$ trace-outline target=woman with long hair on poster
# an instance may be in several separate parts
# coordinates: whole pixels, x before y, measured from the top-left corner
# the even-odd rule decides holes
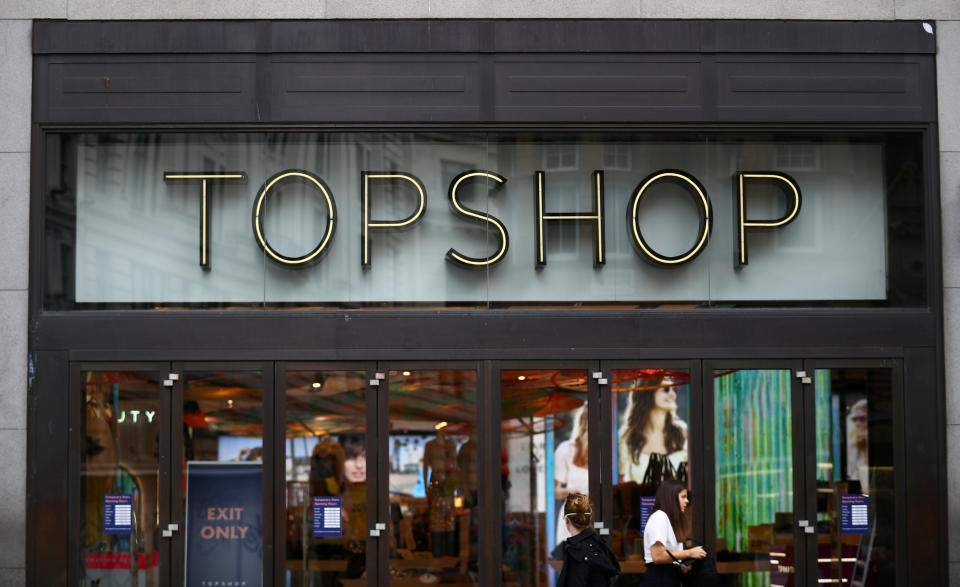
[[[619,473],[620,481],[633,481],[641,485],[643,495],[652,495],[658,485],[665,479],[687,480],[687,425],[677,417],[677,406],[676,379],[665,373],[654,386],[639,385],[630,394],[618,436]]]
[[[574,493],[589,494],[588,447],[588,419],[587,404],[575,410],[570,438],[559,443],[555,449],[554,458],[555,496],[558,499],[565,499],[567,495]],[[567,526],[564,522],[562,507],[557,522],[556,541],[558,545],[570,536]]]

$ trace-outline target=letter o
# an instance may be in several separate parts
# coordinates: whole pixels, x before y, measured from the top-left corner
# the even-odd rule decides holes
[[[704,250],[709,239],[712,226],[712,204],[703,187],[694,177],[682,171],[666,169],[655,172],[639,183],[627,205],[627,217],[628,231],[631,235],[631,239],[638,253],[646,260],[658,266],[677,266],[693,260]],[[657,253],[644,238],[638,226],[638,208],[640,201],[648,189],[657,181],[670,181],[678,184],[685,188],[694,200],[700,213],[700,218],[696,243],[689,249],[677,256],[667,256]]]
[[[253,227],[256,240],[261,249],[273,260],[286,266],[304,266],[318,261],[327,250],[335,232],[336,222],[336,212],[335,201],[328,187],[321,178],[309,172],[301,170],[286,170],[278,173],[269,178],[261,187],[253,207]],[[270,190],[278,183],[293,178],[301,178],[314,185],[323,195],[326,201],[328,209],[327,225],[323,237],[314,249],[301,257],[289,257],[281,254],[273,249],[269,244],[264,234],[261,220]]]
[[[209,526],[203,526],[200,531],[201,537],[208,540],[213,538],[215,534],[213,527]]]

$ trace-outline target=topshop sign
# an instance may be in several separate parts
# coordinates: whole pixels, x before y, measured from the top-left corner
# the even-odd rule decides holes
[[[650,174],[637,185],[627,200],[626,231],[637,254],[645,261],[659,267],[678,267],[695,259],[707,246],[714,223],[713,206],[705,187],[691,174],[680,170],[664,169]],[[309,171],[290,169],[271,175],[258,190],[252,209],[253,234],[257,244],[272,261],[284,267],[299,268],[320,262],[332,245],[339,221],[335,197],[323,178]],[[795,220],[800,212],[802,200],[799,184],[786,173],[771,171],[737,171],[733,176],[735,267],[748,265],[747,231],[784,227]],[[410,229],[422,220],[427,207],[427,191],[423,182],[414,174],[402,171],[379,172],[361,171],[360,176],[361,222],[359,228],[362,243],[359,263],[365,270],[372,267],[371,232]],[[271,246],[263,222],[267,201],[284,183],[293,180],[305,181],[325,205],[327,215],[323,235],[312,249],[299,256],[281,254]],[[640,227],[640,205],[644,198],[663,183],[672,183],[681,187],[693,201],[698,217],[695,242],[688,250],[672,255],[658,252],[644,236]],[[606,263],[606,233],[604,171],[598,170],[591,174],[593,208],[588,211],[548,212],[547,173],[537,169],[532,176],[534,209],[534,253],[537,267],[546,267],[548,245],[545,227],[549,223],[587,223],[593,230],[594,267],[603,267]],[[451,247],[445,254],[446,260],[461,268],[483,269],[501,262],[508,254],[510,238],[507,228],[500,219],[482,210],[468,207],[461,201],[459,189],[467,182],[482,181],[492,184],[491,194],[498,192],[509,179],[492,171],[468,170],[455,176],[447,188],[447,199],[453,215],[466,222],[485,223],[496,238],[495,248],[484,256],[473,256]],[[199,184],[199,265],[208,271],[212,267],[209,241],[211,217],[208,190],[211,183],[247,182],[246,172],[168,172],[163,174],[166,182],[190,182]],[[371,201],[378,197],[377,187],[390,182],[406,183],[416,195],[413,209],[407,217],[391,219],[371,217]],[[774,184],[781,189],[786,199],[786,212],[775,218],[749,218],[746,212],[750,186],[761,182]]]
[[[862,142],[787,143],[739,140],[670,141],[585,138],[564,143],[534,134],[404,133],[280,133],[84,136],[76,146],[75,298],[78,303],[223,304],[275,303],[295,306],[424,304],[452,306],[635,303],[701,303],[705,301],[874,300],[886,297],[886,192],[882,145]]]

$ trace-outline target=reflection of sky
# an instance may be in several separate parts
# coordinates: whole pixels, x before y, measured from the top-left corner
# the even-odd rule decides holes
[[[237,461],[242,450],[258,447],[262,447],[262,438],[248,437],[218,436],[218,461]]]

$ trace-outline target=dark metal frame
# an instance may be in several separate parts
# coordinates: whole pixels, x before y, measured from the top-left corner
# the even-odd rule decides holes
[[[478,362],[461,361],[437,362],[387,360],[376,362],[377,372],[381,372],[386,376],[374,393],[378,402],[377,410],[378,420],[377,432],[370,435],[376,438],[377,442],[378,467],[377,520],[390,521],[389,500],[389,454],[388,445],[390,425],[389,398],[391,370],[469,370],[477,372],[477,422],[480,427],[478,439],[484,438],[482,426],[490,421],[489,405],[481,399],[490,395],[489,391],[491,382]],[[377,541],[379,547],[377,560],[378,564],[376,576],[382,585],[390,584],[389,563],[389,540],[384,538]],[[490,453],[486,453],[484,444],[480,442],[478,456],[478,488],[484,489],[483,494],[489,493],[490,482],[489,467],[482,466],[492,461]],[[479,528],[478,545],[492,544],[496,542],[488,516],[482,516]],[[480,584],[491,584],[490,576],[491,568],[479,565]],[[478,557],[483,554],[482,546],[478,551]]]
[[[803,361],[803,368],[809,374],[818,369],[853,368],[886,369],[891,370],[891,402],[894,409],[893,417],[894,461],[895,471],[902,472],[895,476],[895,518],[896,584],[907,584],[908,569],[905,539],[907,535],[907,501],[898,497],[905,495],[906,481],[905,470],[908,439],[904,433],[904,413],[903,372],[901,360],[885,359],[837,360],[809,359]],[[816,479],[815,402],[814,393],[804,385],[804,405],[806,446],[804,467],[808,473],[807,480]],[[806,487],[804,498],[808,515],[812,512],[815,518],[817,510],[816,484]],[[816,564],[813,559],[808,561],[807,572],[816,576]],[[816,548],[815,535],[808,538],[806,549]]]
[[[757,369],[786,370],[790,372],[791,388],[791,420],[794,433],[793,446],[793,485],[794,489],[793,512],[795,517],[804,512],[806,493],[802,490],[806,485],[806,477],[804,467],[806,453],[810,448],[805,441],[804,429],[803,396],[799,379],[793,375],[802,368],[802,361],[798,359],[785,359],[751,360],[741,359],[730,361],[720,360],[704,362],[701,374],[705,414],[713,415],[715,411],[714,396],[714,372],[720,370],[735,369],[752,370]],[[715,507],[716,501],[716,480],[715,469],[711,467],[705,474],[705,496],[706,508],[709,513],[705,522],[705,536],[716,537]],[[704,461],[711,464],[715,462],[715,452],[712,440],[717,437],[713,418],[705,418],[703,422],[704,428],[704,437],[711,440],[705,443]],[[803,529],[794,524],[795,561],[809,560]],[[795,581],[797,585],[807,585],[807,566],[797,564],[795,568]]]
[[[940,263],[939,178],[933,37],[922,33],[918,22],[773,22],[773,21],[319,21],[319,22],[38,22],[34,25],[34,111],[31,177],[30,375],[28,391],[27,576],[30,584],[67,584],[73,538],[56,539],[68,524],[79,484],[68,448],[76,445],[80,409],[66,391],[78,389],[80,364],[254,361],[264,366],[266,411],[274,411],[270,425],[284,422],[282,401],[276,394],[268,409],[267,395],[281,386],[281,370],[287,361],[431,361],[431,369],[456,361],[479,361],[479,419],[487,430],[496,430],[499,414],[499,371],[506,365],[614,365],[613,361],[677,361],[700,369],[702,408],[693,430],[709,464],[710,366],[738,364],[754,368],[766,359],[850,361],[860,367],[887,359],[902,365],[902,386],[894,397],[900,414],[897,455],[898,584],[947,584],[946,432]],[[149,312],[150,311],[54,313],[42,311],[45,134],[58,131],[342,129],[341,122],[359,128],[773,131],[810,130],[911,131],[923,134],[926,306],[919,308],[637,310],[313,311]],[[492,80],[499,55],[548,60],[578,52],[588,63],[622,60],[629,53],[644,61],[681,56],[701,60],[705,72],[735,63],[847,63],[893,68],[908,63],[916,71],[919,93],[896,108],[853,109],[854,99],[840,91],[831,106],[813,109],[721,109],[719,77],[703,78],[704,107],[693,116],[688,111],[634,112],[608,121],[599,109],[584,108],[581,124],[546,107],[531,109],[523,115],[498,107],[494,86],[484,86],[479,92],[477,118],[439,120],[431,110],[403,110],[402,119],[384,121],[382,111],[354,112],[339,120],[331,109],[330,125],[306,124],[286,110],[271,84],[280,80],[272,57],[305,62],[328,54],[401,61],[401,54],[416,53],[429,62],[474,53],[480,73]],[[50,109],[56,77],[50,67],[72,63],[86,68],[105,61],[142,63],[153,55],[188,63],[206,54],[222,61],[250,63],[256,77],[248,104],[211,112],[167,109],[147,99],[144,109]],[[493,487],[498,477],[499,434],[483,439],[485,486]],[[499,530],[499,506],[492,490],[480,502],[491,515],[485,518],[486,537]],[[481,553],[481,567],[499,569],[500,553],[492,547]],[[275,459],[283,459],[278,428],[270,434]],[[712,481],[706,470],[696,492],[707,497]],[[274,487],[274,512],[283,512],[282,487]],[[276,555],[283,551],[279,534],[271,544]]]
[[[277,453],[275,428],[277,423],[274,377],[274,365],[270,362],[246,362],[224,361],[220,362],[171,362],[171,372],[180,375],[172,391],[171,429],[179,432],[171,434],[171,486],[169,514],[172,522],[179,522],[185,525],[186,513],[183,509],[185,496],[179,494],[185,486],[183,478],[185,472],[178,466],[183,450],[183,435],[173,423],[183,422],[184,395],[186,379],[191,372],[208,370],[258,372],[261,377],[261,393],[263,420],[262,442],[264,455],[273,455]],[[277,524],[278,512],[274,504],[278,501],[277,491],[279,486],[274,482],[277,463],[284,462],[264,457],[263,462],[263,577],[270,577],[274,572]],[[185,570],[185,533],[182,527],[171,541],[171,570],[181,572]],[[180,581],[181,577],[173,576],[174,583]]]
[[[90,363],[70,362],[70,371],[67,403],[69,407],[69,453],[67,466],[68,502],[64,518],[68,545],[67,553],[78,556],[80,550],[82,526],[79,521],[84,520],[83,507],[79,500],[82,478],[80,474],[84,424],[84,406],[81,392],[83,383],[82,374],[88,371],[136,371],[156,375],[158,418],[160,422],[171,422],[172,390],[165,390],[162,386],[165,369],[169,369],[170,362],[157,361],[138,363]],[[170,521],[172,460],[171,455],[171,437],[173,428],[172,424],[159,426],[160,433],[158,451],[158,527],[165,527]],[[165,585],[171,580],[169,561],[173,553],[173,540],[161,540],[158,545],[160,559],[159,580]],[[78,584],[80,580],[80,560],[71,556],[65,559],[66,584]]]
[[[285,466],[278,465],[286,462],[286,373],[292,371],[361,371],[365,372],[366,426],[370,433],[366,434],[365,443],[367,455],[377,455],[368,459],[368,470],[375,470],[377,474],[368,476],[366,491],[367,504],[379,503],[381,471],[388,464],[379,462],[386,451],[380,451],[378,435],[373,432],[381,429],[378,388],[368,384],[375,376],[377,365],[374,361],[356,362],[291,362],[277,361],[274,368],[276,424],[274,430],[275,446],[274,459],[277,464],[274,469],[275,497],[274,504],[275,520],[286,519],[286,483]],[[286,545],[284,532],[274,531],[274,569],[271,580],[273,585],[285,584]],[[366,535],[365,549],[367,554],[366,565],[368,576],[377,577],[380,560],[379,541]],[[382,513],[378,505],[377,511],[378,517]]]

